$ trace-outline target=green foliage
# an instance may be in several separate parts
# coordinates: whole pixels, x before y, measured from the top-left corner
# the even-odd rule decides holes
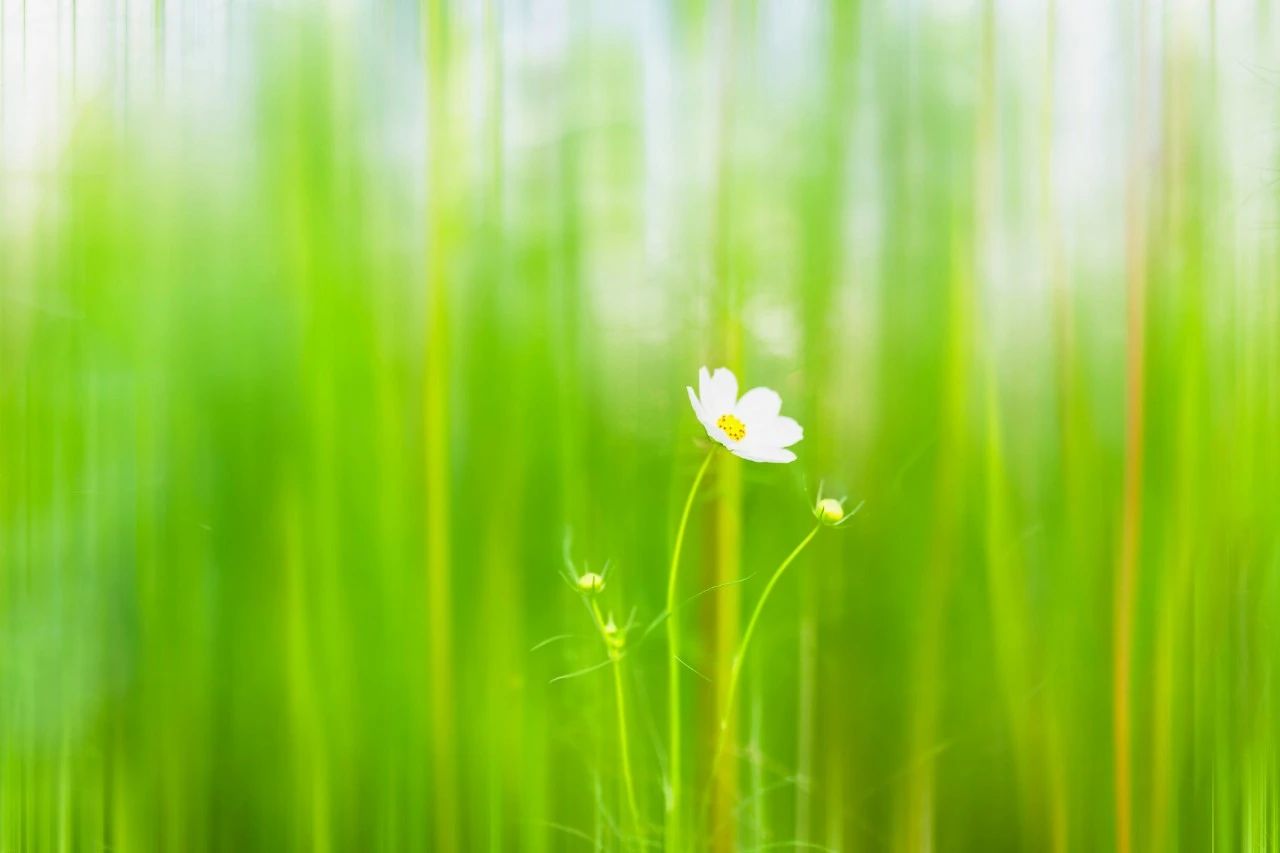
[[[667,574],[683,501],[707,449],[684,392],[703,363],[778,389],[807,435],[787,467],[716,457],[693,503],[678,582],[683,788],[678,837],[691,849],[983,850],[1275,850],[1280,844],[1276,737],[1280,547],[1280,301],[1277,284],[1276,87],[1191,36],[1199,12],[1166,10],[1167,21],[1107,11],[863,7],[828,3],[576,5],[564,21],[506,3],[277,10],[231,3],[224,28],[187,3],[156,3],[148,66],[112,19],[78,27],[72,58],[96,45],[119,62],[97,88],[58,64],[60,124],[34,149],[40,29],[0,35],[0,851],[652,849],[662,846],[667,767]],[[838,531],[821,530],[773,589],[733,692],[733,652],[773,571],[809,530],[818,483],[862,510]],[[1223,32],[1241,55],[1273,62],[1275,18],[1236,10]],[[731,747],[711,789],[713,754],[725,713]],[[1102,61],[1076,38],[1112,39]]]

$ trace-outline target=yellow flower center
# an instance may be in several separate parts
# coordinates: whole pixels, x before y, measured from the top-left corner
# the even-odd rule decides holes
[[[742,421],[732,414],[724,414],[717,419],[716,425],[724,431],[729,438],[736,442],[740,441],[746,436],[746,428]]]

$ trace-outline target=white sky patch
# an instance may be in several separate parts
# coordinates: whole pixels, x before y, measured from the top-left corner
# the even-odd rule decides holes
[[[706,309],[705,296],[724,274],[767,282],[777,294],[745,305],[744,321],[764,346],[779,354],[795,351],[795,319],[785,305],[796,285],[802,242],[794,199],[771,196],[774,185],[786,190],[815,154],[799,146],[823,109],[831,22],[819,0],[772,0],[759,4],[752,19],[729,20],[718,3],[695,26],[671,3],[614,4],[587,10],[568,0],[474,1],[455,7],[463,189],[492,186],[489,129],[497,125],[500,164],[511,191],[499,199],[505,219],[558,228],[554,197],[577,169],[584,260],[601,323],[639,341],[653,342]],[[1250,3],[1218,3],[1212,44],[1206,4],[1188,0],[1148,4],[1146,21],[1107,0],[1056,2],[1051,46],[1046,1],[996,5],[995,92],[988,217],[975,250],[978,291],[989,299],[989,321],[1002,349],[1042,348],[1054,250],[1068,260],[1071,286],[1095,288],[1105,300],[1123,275],[1126,207],[1133,177],[1154,185],[1167,152],[1162,129],[1170,113],[1164,77],[1185,65],[1194,120],[1211,123],[1225,168],[1216,191],[1230,200],[1231,221],[1218,223],[1246,240],[1276,227],[1280,15],[1259,15]],[[358,97],[385,121],[370,132],[370,156],[386,159],[387,170],[419,186],[428,130],[423,127],[421,41],[414,4],[395,0],[334,0],[312,4],[264,0],[0,0],[0,229],[22,232],[48,207],[50,179],[86,104],[136,126],[154,111],[178,112],[229,141],[254,136],[246,123],[262,76],[258,22],[322,14],[339,30],[377,31],[344,43],[356,68],[390,45],[395,54],[382,59],[385,87],[367,86]],[[888,228],[879,173],[886,90],[878,75],[892,62],[908,63],[915,84],[931,71],[920,62],[951,61],[944,94],[967,110],[977,105],[983,4],[977,0],[911,0],[861,14],[841,233],[847,242],[840,260],[866,281],[879,274],[876,244]],[[716,265],[719,192],[730,181],[731,253],[743,254],[744,231],[759,268],[727,273]],[[920,156],[919,128],[913,128],[909,160],[925,179],[947,180],[938,164]],[[579,163],[560,157],[567,134],[576,139]],[[634,148],[620,165],[609,160],[618,140]],[[1053,214],[1053,235],[1044,230],[1046,204]],[[902,43],[876,41],[890,31]]]

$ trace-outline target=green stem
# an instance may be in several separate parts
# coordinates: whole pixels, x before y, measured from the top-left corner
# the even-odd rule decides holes
[[[814,538],[823,525],[819,524],[804,538],[782,562],[773,574],[756,604],[733,660],[728,688],[724,704],[725,712],[720,724],[706,795],[706,803],[710,802],[720,760],[726,745],[728,726],[734,703],[743,665],[749,645],[764,607],[772,592],[786,570],[795,559]]]
[[[635,831],[639,834],[642,827],[639,809],[636,798],[629,750],[625,695],[619,655],[614,655],[613,666],[619,733],[618,732],[621,763],[627,800]]]
[[[639,835],[642,828],[640,813],[635,794],[635,788],[630,757],[625,693],[620,663],[622,655],[605,629],[605,621],[597,604],[593,600],[591,607],[612,664],[614,679],[620,758],[626,796],[634,831]]]
[[[681,850],[680,827],[681,765],[681,720],[679,642],[678,628],[675,616],[678,568],[689,516],[694,499],[715,452],[714,446],[706,455],[694,479],[686,499],[677,532],[669,573],[666,604],[666,631],[669,649],[668,680],[669,753],[668,757],[669,793],[666,801],[665,824],[665,850],[676,853]]]

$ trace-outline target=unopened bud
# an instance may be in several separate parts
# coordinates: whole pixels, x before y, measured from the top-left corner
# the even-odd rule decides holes
[[[577,581],[577,585],[580,591],[587,594],[596,594],[603,591],[605,584],[603,576],[594,572],[587,572],[578,577]]]
[[[817,503],[815,513],[822,522],[829,524],[835,524],[841,521],[844,517],[844,510],[842,504],[837,500],[830,498],[824,498]]]
[[[606,643],[612,654],[619,654],[625,645],[625,634],[615,623],[611,613],[603,628],[604,638]]]

